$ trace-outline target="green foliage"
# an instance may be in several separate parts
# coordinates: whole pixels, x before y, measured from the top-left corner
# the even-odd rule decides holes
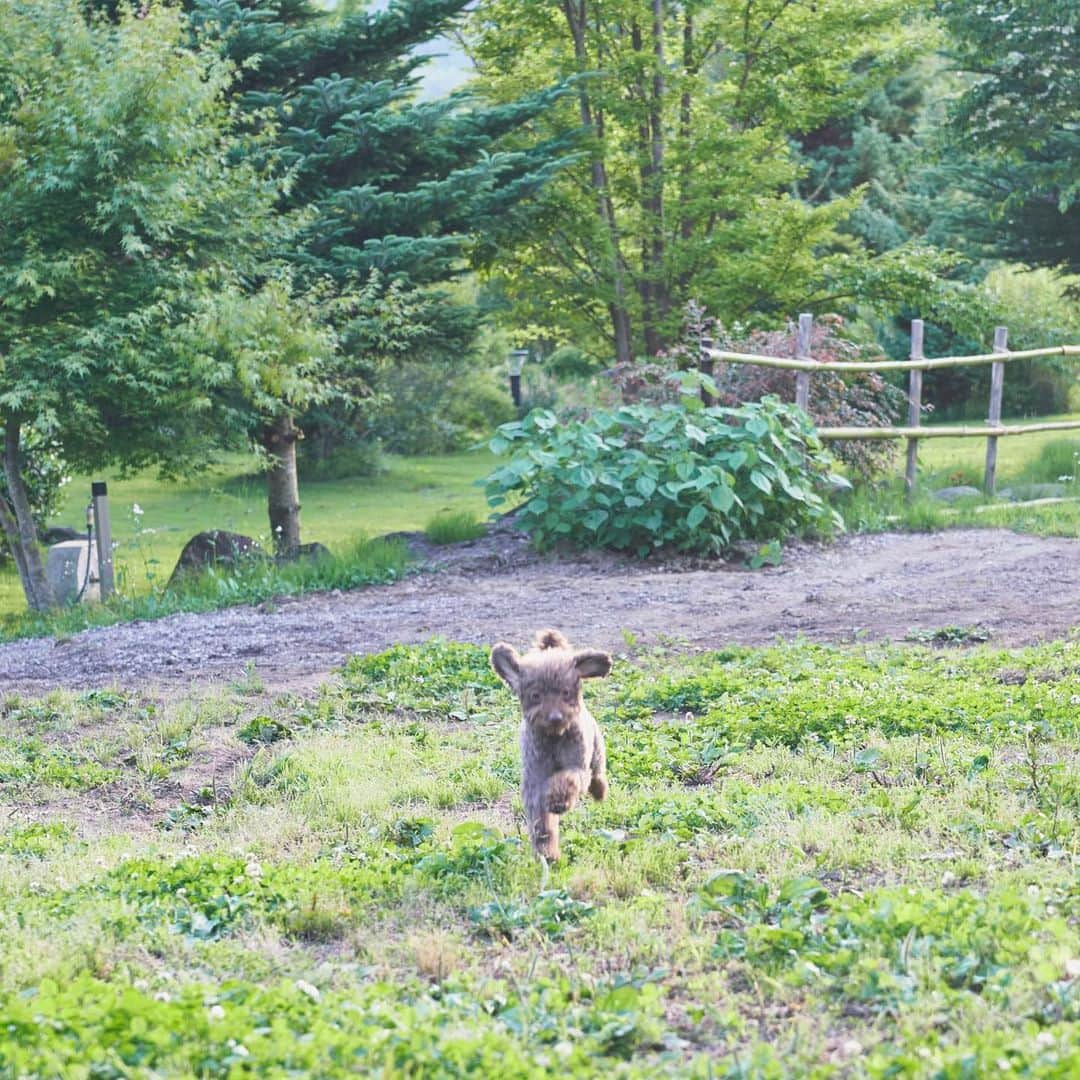
[[[541,548],[563,541],[579,546],[630,550],[643,557],[661,548],[717,554],[742,538],[772,540],[812,531],[830,533],[839,523],[818,492],[831,464],[803,413],[772,397],[735,408],[692,409],[682,404],[624,406],[614,411],[596,411],[578,424],[560,424],[552,413],[536,410],[522,421],[502,426],[489,446],[495,452],[514,451],[510,462],[489,476],[487,487],[490,504],[500,506],[511,493],[525,496],[519,520]]]
[[[598,5],[564,4],[557,10],[544,0],[492,0],[473,15],[471,50],[482,90],[503,100],[561,78],[574,78],[574,92],[540,118],[545,130],[559,133],[584,128],[582,157],[540,197],[545,211],[521,245],[499,264],[495,283],[509,297],[517,324],[532,322],[557,339],[624,362],[656,354],[672,342],[685,301],[695,296],[726,321],[772,322],[784,312],[844,300],[895,305],[900,293],[925,295],[927,282],[938,286],[947,267],[936,252],[913,248],[879,267],[842,226],[858,209],[864,191],[857,183],[836,197],[813,202],[792,195],[806,167],[792,149],[792,139],[825,126],[881,86],[927,44],[921,16],[931,5],[914,1],[761,5],[741,2],[654,4],[638,0],[604,0]]]
[[[25,790],[35,785],[52,785],[69,790],[87,790],[107,784],[119,775],[118,770],[102,764],[86,753],[48,744],[36,738],[16,738],[0,735],[0,782],[14,789]]]
[[[488,263],[529,228],[531,199],[562,166],[566,140],[535,138],[527,129],[563,92],[549,85],[505,103],[457,95],[434,101],[418,99],[416,71],[425,61],[424,48],[453,25],[466,0],[422,0],[394,5],[388,10],[332,8],[309,1],[254,0],[245,4],[192,0],[193,23],[202,38],[215,43],[240,71],[234,91],[241,128],[269,136],[255,141],[250,157],[284,179],[278,210],[297,229],[277,252],[290,267],[296,293],[329,284],[348,303],[327,304],[324,314],[340,335],[342,362],[332,376],[339,400],[308,411],[299,425],[313,435],[316,459],[326,459],[334,446],[378,438],[393,452],[434,453],[460,445],[474,435],[478,415],[485,435],[493,425],[482,418],[493,407],[491,389],[468,385],[461,363],[478,332],[473,303],[430,287],[460,276],[471,263]]]
[[[355,656],[349,659],[342,670],[343,683],[350,695],[361,701],[392,707],[402,707],[420,713],[463,720],[494,700],[506,689],[491,668],[487,650],[477,646],[447,642],[436,639],[420,649],[410,646],[396,646],[375,656]]]
[[[469,983],[429,988],[412,987],[406,995],[390,983],[374,982],[348,990],[321,990],[306,981],[269,981],[266,986],[231,978],[218,985],[191,984],[163,997],[86,974],[71,982],[41,981],[25,996],[9,994],[0,998],[9,1036],[0,1045],[0,1069],[20,1075],[49,1074],[74,1076],[92,1069],[96,1075],[121,1075],[134,1069],[169,1074],[238,1075],[251,1070],[345,1078],[357,1072],[392,1076],[418,1071],[437,1076],[496,1076],[519,1080],[592,1071],[599,1062],[611,1068],[655,1035],[660,1010],[654,987],[601,986],[581,997],[560,982],[539,980],[524,992],[499,983],[486,988]]]
[[[950,36],[948,51],[953,65],[972,75],[954,104],[950,118],[952,144],[961,152],[943,167],[946,181],[960,189],[952,198],[946,225],[956,242],[985,255],[1076,273],[1080,268],[1080,187],[1077,182],[1080,148],[1074,120],[1080,108],[1080,75],[1073,29],[1080,14],[1076,0],[994,0],[976,5],[952,0],[937,5]]]
[[[36,822],[26,826],[10,828],[0,833],[0,853],[9,854],[25,858],[43,858],[63,848],[73,837],[72,828],[60,822]]]
[[[475,822],[465,822],[453,828],[449,849],[438,849],[422,856],[416,864],[417,875],[431,882],[440,896],[459,891],[472,881],[480,880],[491,884],[503,878],[508,865],[521,848],[521,841],[515,837],[503,837],[498,830]]]
[[[514,903],[504,904],[497,899],[469,910],[469,917],[478,932],[490,937],[511,940],[525,929],[534,928],[550,938],[561,938],[568,929],[594,910],[593,905],[568,896],[563,889],[542,891],[529,905]]]
[[[26,455],[57,454],[74,467],[133,466],[154,462],[175,473],[209,458],[221,433],[214,392],[226,375],[217,365],[192,366],[176,332],[210,292],[226,293],[234,276],[254,267],[273,192],[249,167],[231,161],[225,93],[233,73],[211,54],[189,48],[183,18],[174,7],[157,5],[139,13],[124,7],[113,24],[86,15],[79,0],[47,0],[10,8],[0,26],[0,51],[6,57],[0,83],[0,219],[5,223],[0,241],[0,423],[7,437],[8,476],[35,472]],[[33,528],[14,491],[1,507],[10,545]],[[30,606],[49,607],[49,589],[24,556],[19,565]],[[38,443],[21,440],[22,430],[35,432]]]
[[[485,534],[485,526],[472,511],[444,511],[431,519],[424,530],[428,539],[437,544],[452,544],[477,539]]]
[[[1072,493],[1080,495],[1080,439],[1072,438],[1058,438],[1049,441],[1043,445],[1035,458],[1027,462],[1019,476],[1019,480],[1033,483],[1075,483],[1078,489]]]

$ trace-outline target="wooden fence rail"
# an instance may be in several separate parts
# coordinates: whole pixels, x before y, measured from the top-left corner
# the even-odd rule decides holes
[[[924,324],[920,318],[912,321],[910,358],[904,361],[816,362],[809,356],[813,316],[803,313],[799,318],[795,358],[765,356],[714,349],[708,339],[702,341],[701,369],[711,375],[716,361],[796,371],[796,403],[806,411],[809,405],[811,374],[815,372],[842,372],[909,371],[907,427],[862,428],[858,427],[822,427],[817,432],[823,440],[871,440],[908,439],[905,478],[907,490],[913,492],[916,482],[917,452],[919,439],[945,437],[979,437],[987,440],[983,487],[989,495],[996,489],[997,438],[1047,431],[1080,430],[1080,420],[1032,423],[1025,425],[1002,425],[1001,414],[1005,365],[1009,361],[1055,356],[1080,356],[1080,344],[1016,351],[1007,349],[1007,329],[999,326],[995,332],[993,352],[979,355],[927,358],[923,354]],[[925,370],[986,364],[992,364],[991,390],[987,425],[964,425],[927,428],[921,426],[922,396],[922,374]]]

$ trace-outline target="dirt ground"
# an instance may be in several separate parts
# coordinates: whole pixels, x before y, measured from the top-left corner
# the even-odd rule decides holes
[[[267,690],[302,690],[325,678],[351,654],[381,651],[392,644],[422,642],[434,636],[482,644],[504,639],[525,645],[537,628],[555,626],[580,645],[620,650],[629,632],[642,646],[674,640],[691,647],[716,647],[727,643],[760,644],[801,635],[814,640],[901,639],[913,632],[977,625],[987,629],[992,643],[1018,645],[1065,637],[1080,624],[1080,540],[1035,537],[994,529],[849,537],[829,545],[804,545],[788,550],[780,567],[751,571],[736,565],[688,560],[654,563],[603,555],[555,559],[535,555],[520,535],[505,527],[478,541],[440,550],[412,537],[415,550],[433,569],[390,585],[282,599],[266,604],[90,630],[66,639],[36,639],[0,645],[0,691],[36,695],[57,687],[76,689],[109,686],[161,693],[259,676]]]

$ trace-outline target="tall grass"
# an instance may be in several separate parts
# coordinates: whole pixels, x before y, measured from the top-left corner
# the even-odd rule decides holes
[[[485,527],[472,510],[458,510],[439,513],[429,521],[425,529],[425,534],[432,543],[443,545],[462,542],[477,539],[485,533]]]
[[[42,613],[29,611],[0,618],[0,641],[43,636],[66,636],[91,627],[143,619],[155,619],[182,612],[205,612],[236,605],[260,603],[278,597],[332,589],[347,589],[395,580],[404,574],[408,565],[407,547],[400,541],[362,539],[340,553],[281,564],[268,560],[251,560],[231,570],[209,568],[206,572],[137,596],[117,595],[100,604],[80,604]]]

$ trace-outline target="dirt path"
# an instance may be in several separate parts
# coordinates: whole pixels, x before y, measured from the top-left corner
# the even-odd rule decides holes
[[[801,634],[816,640],[843,641],[858,637],[899,639],[910,631],[979,624],[989,629],[992,641],[1010,646],[1063,637],[1080,624],[1080,542],[987,529],[852,537],[829,546],[805,546],[788,553],[783,566],[754,572],[692,563],[653,565],[606,556],[557,561],[534,556],[516,534],[507,533],[459,547],[447,559],[449,567],[389,585],[345,593],[318,594],[267,604],[90,630],[66,640],[40,639],[0,645],[0,690],[36,695],[55,687],[82,688],[113,685],[150,691],[242,679],[250,665],[269,689],[304,688],[330,672],[351,654],[379,651],[395,643],[421,642],[435,635],[483,644],[505,639],[524,645],[537,627],[558,626],[576,643],[619,649],[626,630],[648,645],[671,637],[702,648],[731,643],[756,644]]]

